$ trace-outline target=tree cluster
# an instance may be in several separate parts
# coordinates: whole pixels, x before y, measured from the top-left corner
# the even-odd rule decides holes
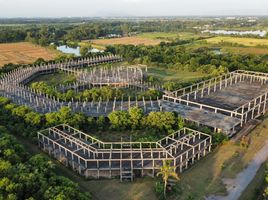
[[[22,146],[13,138],[5,127],[0,126],[0,199],[14,200],[18,199],[37,200],[48,200],[52,199],[63,200],[86,200],[91,199],[90,194],[81,192],[77,184],[66,178],[55,174],[55,165],[42,155],[38,155],[30,156]]]
[[[264,72],[268,72],[268,68],[267,59],[265,56],[245,55],[232,54],[228,53],[218,55],[211,51],[211,49],[204,47],[196,49],[192,49],[186,48],[182,46],[167,44],[166,43],[154,46],[146,46],[142,45],[138,46],[130,45],[116,45],[107,47],[107,51],[116,54],[123,56],[126,61],[133,62],[155,65],[181,70],[195,71],[199,71],[208,74],[217,75],[228,70],[231,71],[239,69],[257,71]]]
[[[64,101],[78,100],[83,101],[99,101],[101,98],[103,101],[110,100],[114,100],[114,98],[126,100],[128,100],[128,96],[129,97],[133,100],[142,100],[143,98],[146,100],[151,100],[149,99],[156,100],[158,96],[160,98],[161,94],[159,91],[152,89],[145,91],[132,91],[131,89],[125,88],[114,88],[109,86],[99,87],[95,87],[91,89],[86,89],[80,92],[70,89],[64,92],[60,91],[55,87],[48,84],[42,81],[38,82],[33,82],[30,86],[37,91],[42,93],[47,94],[50,96],[54,96]]]

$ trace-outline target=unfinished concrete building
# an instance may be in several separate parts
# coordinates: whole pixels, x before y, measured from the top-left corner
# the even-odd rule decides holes
[[[52,127],[38,132],[38,141],[41,148],[55,158],[67,166],[78,172],[82,176],[94,178],[105,178],[120,177],[121,180],[126,179],[134,180],[133,178],[147,175],[154,176],[159,170],[164,160],[169,160],[176,170],[181,171],[210,152],[212,143],[211,136],[201,132],[186,128],[184,128],[156,142],[103,142],[89,135],[67,125],[63,124],[58,126]]]
[[[175,111],[188,120],[191,121],[214,128],[214,131],[223,132],[231,136],[232,134],[236,133],[239,128],[249,121],[257,118],[265,113],[267,109],[268,78],[268,74],[256,72],[238,70],[233,72],[195,84],[167,94],[163,96],[163,109],[171,111]]]

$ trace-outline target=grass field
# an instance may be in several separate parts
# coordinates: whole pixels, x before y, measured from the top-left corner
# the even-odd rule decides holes
[[[58,72],[60,73],[55,73],[51,74],[43,75],[37,77],[28,84],[30,84],[34,82],[41,82],[41,81],[46,83],[51,86],[59,86],[57,85],[68,83],[75,82],[76,78],[73,74],[69,74],[62,72]]]
[[[223,51],[228,52],[240,54],[247,54],[260,55],[264,55],[268,54],[268,48],[264,48],[252,47],[223,47]]]
[[[200,35],[188,32],[172,32],[168,33],[162,32],[154,32],[150,33],[142,33],[137,36],[140,37],[150,39],[157,39],[166,40],[183,39],[194,39],[199,37]]]
[[[215,37],[207,39],[206,40],[208,43],[217,44],[224,42],[233,43],[235,43],[246,46],[268,46],[268,39],[264,39],[248,38],[231,37],[227,36],[228,37],[222,36],[217,36],[219,37]]]
[[[154,76],[164,82],[169,81],[174,81],[185,82],[194,80],[202,78],[208,75],[200,72],[196,72],[182,71],[171,69],[156,67],[148,67],[148,75]]]
[[[48,60],[54,59],[56,57],[57,53],[56,51],[45,48],[26,42],[21,42],[19,43],[14,43],[0,44],[0,66],[2,66],[5,64],[11,63],[18,64],[25,64],[34,62],[36,59],[41,58]]]
[[[143,33],[139,34],[136,36],[117,38],[109,39],[101,39],[91,40],[91,41],[93,45],[102,46],[121,44],[144,45],[156,45],[163,41],[167,42],[178,38],[179,39],[189,39],[193,38],[194,39],[199,37],[199,35],[197,34],[185,32],[172,32],[168,33],[162,32],[152,32],[148,33]]]

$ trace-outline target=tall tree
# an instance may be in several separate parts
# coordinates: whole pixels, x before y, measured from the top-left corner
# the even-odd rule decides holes
[[[167,184],[169,177],[172,177],[176,179],[177,180],[179,180],[180,179],[178,175],[175,171],[175,168],[170,165],[170,161],[168,161],[164,160],[163,163],[162,167],[160,168],[160,172],[157,173],[157,176],[162,176],[162,179],[164,183],[164,196],[166,199],[166,192]]]

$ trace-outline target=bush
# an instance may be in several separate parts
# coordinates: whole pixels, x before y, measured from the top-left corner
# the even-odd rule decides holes
[[[156,193],[159,200],[164,200],[165,199],[164,194],[164,183],[160,182],[156,182],[154,186],[154,190]]]

